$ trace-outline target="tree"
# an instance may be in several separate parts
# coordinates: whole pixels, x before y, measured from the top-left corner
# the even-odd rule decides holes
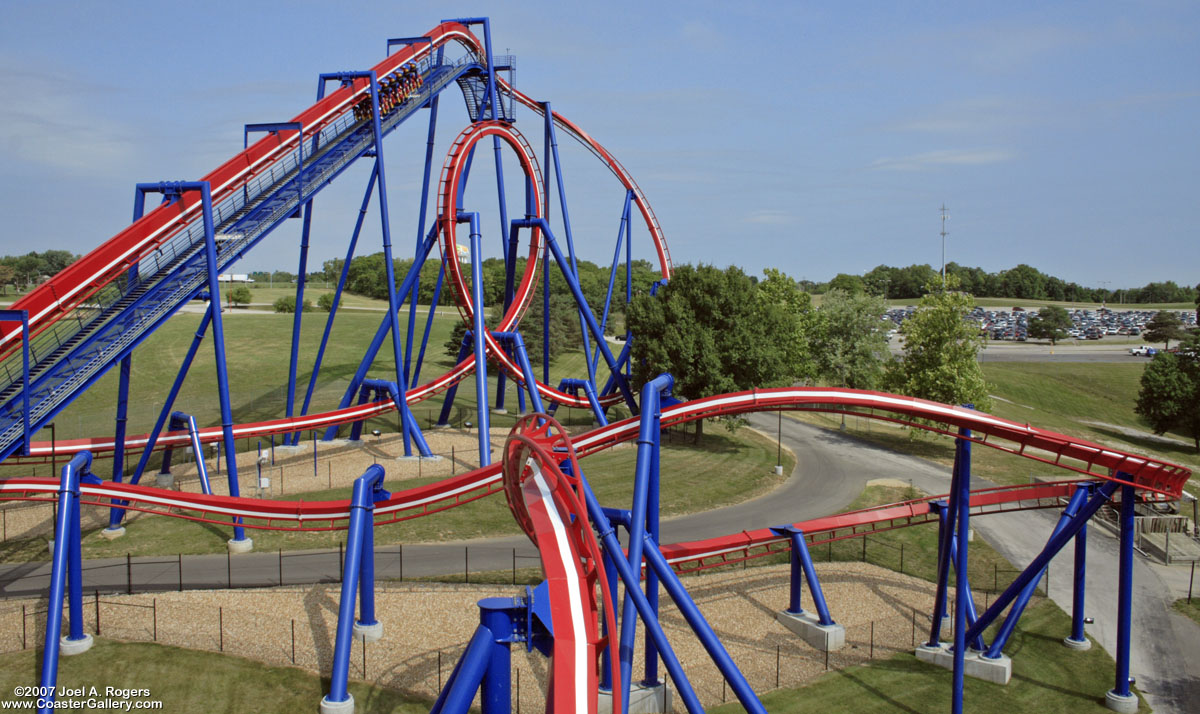
[[[0,264],[0,294],[7,294],[7,289],[10,284],[15,282],[17,275],[15,270],[9,265]]]
[[[1028,320],[1028,335],[1038,339],[1049,339],[1054,346],[1057,340],[1068,337],[1073,324],[1070,314],[1063,308],[1058,306],[1049,306],[1039,309],[1037,314]]]
[[[773,301],[760,298],[756,283],[736,266],[723,270],[707,265],[678,267],[670,281],[653,296],[645,293],[635,296],[628,309],[627,324],[635,336],[632,347],[633,386],[640,385],[664,372],[670,372],[675,380],[675,392],[682,397],[693,399],[736,390],[787,384],[792,381],[786,352],[787,338],[793,329],[793,319]],[[697,421],[697,439],[702,432],[702,425]]]
[[[1200,324],[1200,284],[1197,284],[1196,289],[1196,295],[1195,300],[1196,308],[1197,324]]]
[[[1135,411],[1146,420],[1157,435],[1174,428],[1182,428],[1193,438],[1196,450],[1200,453],[1200,336],[1193,334],[1186,340],[1178,354],[1162,353],[1157,354],[1143,372]]]
[[[273,306],[276,313],[294,313],[296,310],[296,302],[295,297],[291,295],[287,295],[279,298],[274,302]],[[311,312],[313,309],[312,301],[306,298],[303,304],[303,312]]]
[[[856,275],[851,275],[843,273],[839,273],[830,281],[829,286],[830,290],[841,290],[848,293],[855,294],[863,292],[866,288],[863,278]]]
[[[317,306],[325,312],[330,312],[334,305],[334,293],[325,293],[320,295],[317,302]],[[339,301],[338,305],[340,306],[341,302]]]
[[[229,294],[229,302],[232,307],[247,305],[252,301],[252,294],[248,287],[243,285],[232,289]],[[293,299],[293,310],[294,308],[294,297]]]
[[[1178,316],[1168,311],[1159,311],[1146,326],[1145,337],[1148,342],[1163,342],[1165,347],[1169,348],[1169,344],[1172,339],[1179,341],[1185,338],[1188,334]]]
[[[977,329],[967,318],[974,307],[974,298],[957,290],[958,284],[954,276],[947,276],[946,290],[938,283],[930,283],[915,313],[903,323],[901,330],[905,340],[904,354],[887,365],[885,384],[890,391],[949,404],[972,403],[984,412],[990,409],[989,386],[984,379],[977,358],[982,342]]]
[[[813,357],[811,341],[817,322],[816,312],[813,308],[811,296],[800,288],[797,282],[778,269],[768,268],[764,270],[765,279],[758,283],[760,298],[781,308],[792,320],[792,330],[788,335],[780,337],[788,365],[787,370],[793,380],[808,379],[817,376],[817,365]]]
[[[882,374],[884,359],[887,353],[886,330],[882,318],[887,309],[882,297],[863,294],[852,294],[835,288],[826,294],[814,321],[811,337],[811,344],[818,374],[833,383],[845,387],[867,389],[876,386]]]

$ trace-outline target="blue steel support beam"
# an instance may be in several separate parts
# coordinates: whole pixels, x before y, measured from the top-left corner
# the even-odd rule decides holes
[[[1109,500],[1118,487],[1117,482],[1107,481],[1100,485],[1096,492],[1080,510],[1078,516],[1060,533],[1051,539],[1043,549],[1009,586],[980,617],[967,634],[967,639],[973,639],[981,635],[1014,600],[1023,588],[1032,580],[1036,578],[1067,542],[1073,538],[1084,524]],[[1127,475],[1119,475],[1120,478],[1132,478]]]
[[[728,653],[659,550],[658,545],[647,538],[645,551],[648,565],[657,573],[670,596],[732,689],[746,711],[755,714],[766,714],[766,710]]]
[[[968,526],[970,503],[971,433],[969,429],[960,429],[956,445],[956,473],[952,487],[956,494],[955,507],[957,511],[955,527],[956,549],[955,557],[956,589],[954,628],[952,698],[952,714],[961,714],[963,705],[963,693],[965,668],[967,617],[967,608],[970,592],[967,576],[968,570]]]
[[[218,275],[218,267],[213,220],[210,184],[206,182],[182,184],[187,189],[200,188],[202,195],[202,210],[205,238],[206,259],[208,274],[208,285],[212,318],[213,338],[225,452],[230,456],[227,471],[230,497],[240,496],[239,489],[235,441],[232,429],[233,423],[221,312]],[[240,518],[235,518],[234,541],[241,542],[247,540]]]
[[[193,416],[182,412],[174,412],[171,416],[170,429],[184,428],[188,432],[196,462],[198,475],[203,493],[211,496],[212,490],[203,453],[203,446],[199,438],[199,429]]]
[[[1121,493],[1118,588],[1117,641],[1115,683],[1111,694],[1121,698],[1133,697],[1130,688],[1130,654],[1134,533],[1136,496],[1134,486],[1122,485]]]
[[[951,543],[954,531],[953,525],[956,512],[956,490],[952,487],[950,494],[949,503],[941,502],[932,503],[931,508],[939,508],[939,546],[937,584],[935,591],[935,600],[930,635],[927,645],[935,648],[940,640],[942,620],[947,616],[949,579],[951,565],[953,561]],[[952,473],[952,485],[957,481],[957,460]]]
[[[359,388],[391,328],[393,321],[391,315],[385,315],[382,320],[356,371],[339,404],[339,408],[344,408],[350,406]],[[411,266],[404,281],[396,292],[400,294],[407,293],[418,278],[424,257]],[[436,241],[436,227],[426,238],[423,252],[426,257]],[[326,433],[326,439],[333,438],[337,431],[337,427],[329,427]]]
[[[549,120],[553,115],[550,102],[541,102],[544,115],[548,118],[547,127],[550,151],[554,166],[563,224],[570,262],[570,270],[577,281],[579,275],[573,240],[573,236],[565,192],[565,186],[560,162],[554,122]],[[585,323],[585,319],[581,313],[580,318],[580,325],[583,343],[583,351],[588,369],[588,379],[595,385],[595,369],[592,364],[591,360],[587,359],[591,352],[588,335],[588,327]],[[596,340],[603,343],[603,330]]]
[[[984,656],[988,658],[999,658],[1027,605],[1035,592],[1038,583],[1044,575],[1045,569],[1021,591],[1014,602],[1008,614]],[[1072,520],[1086,501],[1088,493],[1086,487],[1081,487],[1076,489],[1069,502],[1052,531],[1051,538],[1059,534]]]
[[[1073,577],[1072,624],[1071,634],[1068,638],[1070,642],[1086,646],[1087,642],[1084,632],[1085,616],[1085,590],[1087,535],[1087,527],[1085,523],[1076,535],[1074,541],[1075,545]],[[1092,485],[1080,485],[1077,490],[1091,492]]]
[[[304,309],[304,299],[307,271],[307,261],[311,226],[312,208],[312,200],[304,203],[303,212],[299,261],[293,318],[293,326],[289,368],[289,377],[286,410],[286,416],[290,419],[294,414],[296,383],[299,357],[299,347]],[[292,445],[299,444],[300,431],[289,435]]]
[[[419,382],[419,377],[430,336],[443,285],[445,273],[445,262],[440,262],[439,271],[429,310],[419,353],[412,375],[411,387],[416,387]]]
[[[665,373],[644,384],[642,395],[642,410],[639,425],[638,448],[636,461],[634,490],[629,529],[628,563],[632,570],[639,571],[642,565],[644,545],[648,527],[652,492],[657,484],[653,471],[661,430],[661,419],[660,401],[663,394],[669,395],[674,381],[670,374]],[[636,621],[634,615],[633,595],[627,589],[621,616],[620,657],[622,681],[631,682]],[[657,617],[657,580],[653,573],[647,568],[645,590],[648,604]],[[646,669],[651,670],[650,653],[647,649]]]
[[[479,451],[480,467],[490,465],[490,429],[487,392],[487,376],[484,331],[484,310],[482,280],[482,254],[479,214],[475,212],[460,212],[456,215],[459,222],[468,222],[470,226],[470,238],[472,261],[473,343],[474,349]]]
[[[40,686],[49,692],[48,696],[42,698],[47,706],[39,707],[39,712],[53,712],[62,626],[62,605],[67,584],[68,568],[72,571],[72,592],[80,579],[81,563],[77,558],[72,565],[69,555],[76,550],[70,544],[72,536],[77,532],[79,515],[78,502],[80,479],[90,471],[92,456],[89,451],[80,451],[61,470],[59,497],[58,519],[56,523],[49,599],[48,603]],[[85,639],[82,633],[82,605],[80,601],[77,609],[74,602],[70,604],[71,640]],[[78,621],[79,637],[74,636]]]
[[[505,290],[503,304],[505,311],[509,306],[512,297],[508,287],[511,283],[515,267],[513,263],[509,261],[508,242],[508,236],[509,228],[502,159],[502,142],[498,136],[493,136],[494,160],[495,165],[500,218],[500,231],[501,253],[505,266]],[[497,382],[496,410],[505,410],[506,373],[502,370],[498,370]]]
[[[428,199],[434,151],[437,118],[440,94],[433,96],[429,103],[430,112],[423,175],[421,197],[418,214],[418,224],[415,239],[415,260],[423,263],[422,250],[422,238],[425,233],[425,223],[427,216]],[[416,311],[419,298],[419,278],[414,284],[409,294],[410,305],[407,336],[404,373],[408,389],[417,385],[416,374],[419,370],[438,301],[444,267],[443,263],[439,276],[439,280],[431,306],[431,311],[427,322],[420,356],[414,370],[411,365],[411,354],[415,327]],[[435,61],[440,65],[444,54],[444,47],[438,47]]]
[[[122,482],[125,462],[125,440],[128,416],[128,401],[132,363],[132,353],[121,359],[119,370],[119,378],[115,433],[114,438],[113,469],[112,482],[117,483]],[[135,223],[143,217],[144,209],[145,190],[136,189],[133,219]],[[127,284],[134,284],[139,278],[138,263],[133,263],[127,272]],[[119,524],[111,523],[106,530],[119,533]]]
[[[836,624],[831,616],[802,530],[790,525],[785,525],[771,528],[776,534],[788,537],[791,545],[791,564],[789,602],[788,612],[799,615],[804,612],[801,602],[803,580],[807,578],[812,594],[812,598],[822,627]]]
[[[446,394],[443,400],[443,405],[439,415],[437,426],[442,427],[449,426],[449,418],[457,392],[458,383],[456,382],[447,389]],[[472,350],[474,330],[468,330],[464,335],[460,349],[456,359],[455,364],[461,363]]]
[[[494,643],[494,636],[485,626],[479,625],[454,671],[446,683],[430,714],[466,714],[483,679],[487,672]]]
[[[158,417],[130,481],[134,485],[139,483],[163,429],[166,426],[174,404],[192,362],[201,344],[212,318],[211,301],[210,307],[206,310],[182,363],[181,367],[164,403],[163,408]],[[109,528],[116,528],[123,519],[125,510],[119,506],[125,505],[125,501],[114,499],[110,513]],[[164,465],[169,466],[169,462],[164,460]]]
[[[616,360],[609,349],[590,309],[580,286],[563,255],[546,220],[541,218],[516,221],[523,227],[532,226],[540,227],[544,233],[547,246],[552,253],[572,293],[580,312],[593,336],[597,341],[608,366],[627,404],[635,415],[639,413],[638,406],[627,381],[621,373]]]
[[[514,357],[521,369],[526,388],[529,394],[534,413],[543,413],[543,408],[541,398],[537,389],[533,371],[523,339],[519,332],[492,332],[493,336],[498,340],[509,341],[513,346]]]
[[[480,625],[488,630],[492,638],[490,654],[481,685],[480,698],[482,714],[511,714],[511,655],[510,644],[514,639],[513,607],[511,598],[489,598],[480,601]]]
[[[612,297],[618,271],[622,245],[628,225],[630,214],[632,191],[627,190],[621,219],[618,230],[614,256],[610,270],[610,275],[606,292],[605,302],[600,325],[602,333],[605,330],[610,313]],[[592,373],[594,374],[599,358],[599,351],[598,347],[591,353]]]
[[[328,315],[320,344],[301,410],[301,415],[307,415],[323,359],[342,297],[350,266],[354,256],[358,239],[367,213],[377,174],[373,169],[370,174],[367,186],[339,277],[330,311]]]
[[[323,698],[323,702],[334,704],[353,700],[347,689],[350,651],[351,650],[355,602],[361,577],[364,552],[364,541],[373,526],[373,514],[374,504],[379,496],[386,493],[382,488],[385,473],[383,468],[377,464],[369,467],[354,483],[350,506],[350,521],[347,532],[347,543],[342,578],[341,594],[329,693]],[[373,621],[374,616],[372,612],[363,614]]]
[[[486,105],[491,107],[490,119],[502,119],[501,113],[498,109],[495,79],[495,68],[493,57],[489,17],[472,17],[443,20],[443,22],[456,22],[468,26],[476,24],[482,24],[484,28],[484,34],[487,76],[487,100]],[[479,116],[480,121],[486,120],[481,106]]]

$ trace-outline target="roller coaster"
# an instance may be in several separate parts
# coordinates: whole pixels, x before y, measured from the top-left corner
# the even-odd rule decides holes
[[[253,548],[245,530],[347,530],[348,540],[330,690],[320,704],[322,712],[354,711],[347,683],[351,636],[382,637],[374,612],[374,529],[504,492],[514,517],[539,550],[546,580],[520,597],[480,601],[480,626],[433,707],[433,712],[465,712],[477,695],[486,714],[509,712],[508,659],[512,643],[523,642],[552,658],[548,712],[655,711],[669,705],[659,660],[688,712],[704,711],[658,619],[660,586],[668,593],[748,712],[766,711],[692,600],[679,574],[790,552],[792,597],[779,622],[827,650],[839,646],[838,630],[807,549],[814,544],[910,525],[939,524],[939,567],[929,637],[917,655],[954,670],[951,711],[962,711],[965,674],[1007,679],[1003,649],[1047,562],[1073,539],[1076,550],[1075,604],[1068,644],[1084,645],[1083,577],[1086,522],[1110,500],[1120,505],[1121,551],[1115,684],[1106,701],[1117,711],[1136,711],[1129,675],[1133,507],[1140,500],[1176,500],[1191,473],[1184,468],[964,408],[873,391],[800,387],[755,390],[684,401],[674,398],[669,374],[636,389],[630,383],[630,333],[615,356],[605,336],[623,256],[626,301],[630,300],[635,211],[663,285],[673,270],[662,228],[640,187],[616,158],[579,126],[512,86],[512,59],[494,56],[488,18],[446,20],[423,36],[389,39],[385,58],[369,70],[320,74],[316,103],[287,122],[246,125],[243,150],[199,181],[137,183],[132,224],[0,314],[0,459],[10,472],[65,451],[74,454],[58,479],[11,476],[0,480],[0,500],[54,500],[58,505],[41,685],[54,687],[59,655],[84,652],[91,643],[81,617],[80,507],[87,504],[110,509],[109,532],[118,535],[129,510],[229,526],[231,551]],[[813,411],[855,415],[952,436],[958,444],[950,494],[803,521],[759,528],[701,541],[663,545],[658,534],[659,439],[664,427],[761,411]],[[284,417],[255,423],[233,422],[218,277],[291,217],[302,221],[296,305],[303,304],[313,198],[360,158],[372,168],[306,392],[299,400],[300,309],[295,312]],[[383,490],[384,468],[374,465],[357,480],[349,501],[275,501],[240,497],[236,459],[227,459],[228,495],[216,495],[206,477],[199,495],[140,484],[155,451],[169,470],[172,449],[218,442],[231,455],[239,438],[274,436],[295,444],[302,430],[359,440],[365,420],[396,411],[407,455],[431,456],[411,405],[443,394],[439,423],[446,424],[459,382],[475,374],[480,469],[392,495]],[[378,199],[389,307],[335,409],[314,410],[313,392],[372,196]],[[614,175],[621,217],[604,306],[590,305],[581,289],[557,134],[577,141]],[[966,579],[968,517],[1031,508],[1063,509],[1043,551],[989,607],[977,613]],[[206,302],[205,313],[150,433],[126,434],[133,351],[193,299]],[[414,263],[403,279],[395,276],[383,139],[423,109],[429,114]],[[506,280],[501,316],[495,326],[484,325],[481,215],[465,206],[465,190],[479,143],[492,138]],[[436,245],[441,257],[433,304],[447,281],[467,329],[455,367],[427,382],[419,382],[435,312],[430,308],[420,341],[416,336],[421,269]],[[120,370],[113,436],[36,443],[31,437],[115,366]],[[574,298],[588,374],[550,384],[549,277],[557,268]],[[971,447],[986,446],[1076,472],[1073,481],[971,491]],[[615,445],[637,441],[633,503],[625,509],[600,505],[579,460]],[[222,424],[203,429],[174,405],[206,334],[213,344]],[[502,407],[506,380],[515,382],[522,416],[491,464],[487,362],[498,367],[495,406]],[[435,183],[433,164],[440,98],[453,85],[462,91],[469,122],[453,141]],[[522,320],[542,283],[542,379],[522,340]],[[515,153],[525,194],[520,216],[510,220],[501,152]],[[587,409],[599,426],[572,436],[551,416],[560,405]],[[516,106],[541,120],[545,142],[540,158],[515,123]],[[646,634],[644,677],[634,683],[633,646],[639,620]],[[368,370],[388,342],[395,372],[371,378]],[[460,260],[459,225],[469,227],[470,275]],[[112,479],[102,481],[95,472],[99,456],[112,458]],[[127,483],[123,467],[126,451],[142,454]],[[802,583],[808,583],[817,613],[800,608]],[[959,589],[951,616],[947,604],[953,572]],[[941,642],[943,620],[953,619],[953,642]],[[619,404],[633,415],[610,423],[609,414]],[[162,194],[162,204],[146,211],[146,194]],[[990,645],[982,639],[989,626],[1003,622]],[[562,215],[551,225],[552,192]],[[553,167],[555,193],[541,167]],[[63,601],[70,626],[63,636]]]

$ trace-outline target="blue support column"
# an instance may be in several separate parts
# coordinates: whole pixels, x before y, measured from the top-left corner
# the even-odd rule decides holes
[[[125,459],[125,444],[131,371],[132,355],[128,355],[120,361],[116,424],[114,443],[112,482],[117,483],[122,483]],[[115,508],[110,513],[110,525],[104,530],[111,536],[120,535],[124,532],[119,519]]]
[[[673,376],[665,373],[647,383],[642,390],[642,410],[640,419],[633,500],[629,530],[628,564],[635,573],[642,568],[643,550],[647,530],[650,495],[654,481],[652,474],[655,453],[658,448],[660,432],[660,400],[662,393],[669,395],[673,384]],[[634,609],[633,595],[627,588],[621,619],[620,658],[622,681],[631,681],[633,646],[636,624]],[[652,584],[651,573],[647,568],[646,579],[646,595],[648,605],[657,619],[657,598],[650,599],[651,591],[657,596],[657,581]]]
[[[230,496],[239,497],[239,489],[235,439],[232,432],[233,423],[221,312],[218,275],[219,271],[215,241],[210,187],[208,182],[200,182],[198,186],[202,193],[202,208],[204,227],[208,285],[212,318],[213,338],[225,453],[230,456],[227,472]],[[253,541],[246,536],[242,525],[235,525],[231,547],[248,549]],[[240,524],[241,518],[236,518],[235,523]]]
[[[1069,646],[1076,649],[1086,649],[1091,646],[1084,633],[1085,611],[1087,528],[1086,523],[1076,535],[1074,540],[1075,548],[1074,554],[1072,616],[1072,627],[1070,636],[1064,642]],[[1091,485],[1079,485],[1078,491],[1086,491],[1090,494]]]
[[[425,233],[425,228],[435,140],[438,109],[440,94],[432,96],[429,102],[430,115],[427,134],[427,141],[415,245],[416,257],[423,264],[422,247],[422,237]],[[422,350],[415,369],[411,369],[411,353],[415,327],[416,311],[419,298],[419,280],[414,283],[409,295],[410,304],[404,372],[406,381],[406,389],[417,385],[416,373],[419,372],[438,299],[444,268],[443,263],[435,293],[425,331],[426,336],[422,343]],[[444,54],[444,45],[436,49],[436,64],[441,65]]]
[[[480,467],[490,465],[490,424],[488,410],[486,356],[485,352],[483,303],[481,239],[478,213],[468,213],[459,211],[458,222],[469,222],[472,260],[472,281],[474,350],[477,410],[480,460]]]
[[[823,626],[829,626],[835,624],[831,616],[805,539],[803,530],[790,525],[771,528],[774,533],[788,536],[791,546],[791,563],[789,605],[787,612],[798,615],[804,612],[801,601],[803,579],[807,579],[812,593],[812,598],[817,611],[819,624]]]
[[[963,705],[963,694],[967,632],[967,605],[970,595],[968,580],[968,529],[969,525],[971,452],[970,429],[960,429],[956,445],[956,474],[955,485],[957,514],[955,535],[957,551],[955,564],[957,593],[955,603],[952,696],[952,714],[961,714]]]
[[[372,465],[354,483],[350,506],[350,521],[348,527],[337,628],[329,694],[321,700],[322,711],[338,711],[337,705],[353,707],[353,698],[347,690],[350,653],[354,631],[354,610],[360,582],[363,587],[363,609],[360,619],[375,625],[373,606],[373,594],[367,594],[368,585],[373,586],[373,567],[364,575],[363,570],[364,557],[371,556],[374,502],[390,497],[382,487],[385,474],[382,466]]]
[[[989,658],[998,658],[1011,636],[1023,612],[1036,590],[1037,585],[1045,572],[1044,568],[1036,578],[1030,581],[1015,600],[1004,622],[994,638],[985,655]],[[1051,539],[1060,534],[1076,516],[1079,510],[1084,504],[1087,498],[1088,492],[1086,487],[1077,488],[1051,534]]]
[[[1116,482],[1106,481],[1096,491],[1068,526],[1056,536],[1052,537],[1045,547],[990,606],[971,627],[966,639],[971,640],[981,635],[1015,599],[1031,580],[1035,580],[1046,566],[1079,530],[1112,496],[1118,486]]]
[[[53,712],[54,692],[57,683],[58,661],[61,647],[64,654],[76,654],[87,650],[91,644],[91,637],[82,631],[82,604],[79,509],[79,491],[81,479],[90,473],[92,457],[90,452],[80,451],[62,468],[58,500],[59,504],[52,561],[52,567],[40,682],[40,686],[49,692],[38,712]],[[64,594],[69,589],[69,636],[62,637],[62,614]]]
[[[661,553],[656,543],[648,541],[644,550],[648,565],[659,575],[668,593],[732,689],[746,711],[755,714],[766,714],[766,710],[726,650]]]
[[[487,598],[479,601],[480,613],[480,625],[491,634],[492,643],[485,672],[482,679],[480,697],[482,714],[509,714],[511,710],[511,657],[510,644],[514,639],[513,600],[508,598]]]
[[[372,170],[347,251],[335,291],[333,300],[309,381],[301,411],[302,415],[307,415],[320,369],[348,276],[348,272],[356,250],[356,245],[364,223],[375,184],[377,173]]]
[[[1119,711],[1136,711],[1137,701],[1130,688],[1130,661],[1133,561],[1136,494],[1133,486],[1121,485],[1121,492],[1118,592],[1116,669],[1114,687],[1106,696],[1106,704]]]
[[[953,510],[949,504],[943,501],[937,501],[930,504],[930,509],[936,509],[939,517],[938,536],[938,568],[935,595],[934,609],[932,617],[930,637],[925,646],[932,647],[939,646],[942,622],[947,617],[949,576],[952,559],[951,541],[953,532],[952,521]],[[953,488],[949,498],[952,504],[955,498]],[[955,466],[952,486],[957,473],[957,466]]]

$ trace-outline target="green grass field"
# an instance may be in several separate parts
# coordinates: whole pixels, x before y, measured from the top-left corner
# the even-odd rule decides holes
[[[97,638],[93,649],[83,656],[61,658],[57,683],[60,688],[96,687],[102,700],[106,686],[121,689],[149,689],[150,697],[130,697],[129,702],[160,701],[164,712],[175,714],[201,714],[226,713],[287,714],[316,711],[318,702],[328,691],[328,679],[295,668],[270,666],[241,657],[148,643],[129,643]],[[411,697],[389,689],[351,681],[349,687],[359,711],[385,714],[414,714],[428,712],[433,701]],[[41,664],[41,649],[28,650],[0,655],[0,701],[26,701],[12,695],[17,686],[37,686]],[[58,701],[84,700],[88,697],[60,697]]]

